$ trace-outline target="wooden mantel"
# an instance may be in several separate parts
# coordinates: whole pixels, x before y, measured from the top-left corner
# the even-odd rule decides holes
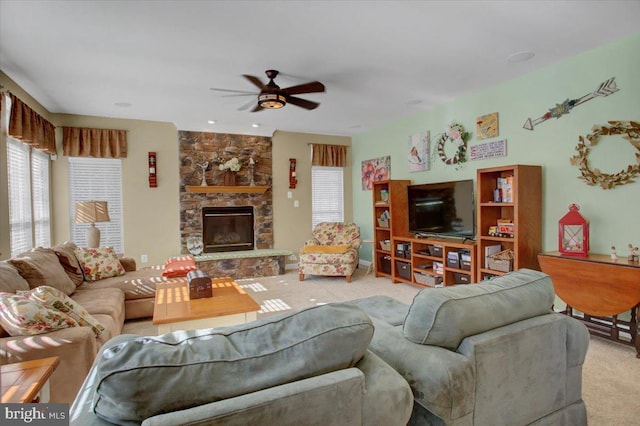
[[[196,186],[186,185],[186,191],[196,193],[264,193],[271,187],[267,186]]]

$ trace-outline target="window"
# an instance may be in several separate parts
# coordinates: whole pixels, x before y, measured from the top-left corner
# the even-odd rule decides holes
[[[49,195],[49,155],[30,148],[29,146],[10,137],[7,137],[7,162],[9,205],[10,239],[11,256],[16,256],[37,246],[50,247],[51,243]]]
[[[90,224],[78,224],[74,223],[76,201],[107,201],[110,221],[96,223],[95,225],[100,231],[100,246],[111,246],[118,253],[124,253],[123,239],[122,166],[121,159],[106,159],[69,157],[69,179],[71,235],[71,240],[79,246],[86,246],[86,232]]]
[[[344,221],[344,198],[343,171],[343,167],[334,167],[312,166],[312,230],[319,222],[340,222]]]

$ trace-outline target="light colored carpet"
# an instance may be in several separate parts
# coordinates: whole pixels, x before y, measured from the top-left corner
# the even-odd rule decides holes
[[[589,426],[623,426],[640,425],[640,359],[636,358],[634,348],[592,336],[583,371],[583,398],[587,406]],[[347,284],[344,278],[320,277],[311,277],[299,282],[297,271],[289,271],[284,275],[273,277],[237,280],[239,284],[261,305],[262,309],[258,314],[258,319],[290,310],[300,309],[326,303],[351,300],[376,295],[387,295],[410,305],[419,288],[403,284],[391,284],[391,280],[384,278],[375,278],[373,274],[366,274],[366,268],[360,268],[354,276],[351,284]],[[123,332],[141,335],[157,335],[157,328],[148,320],[130,321],[125,324]]]

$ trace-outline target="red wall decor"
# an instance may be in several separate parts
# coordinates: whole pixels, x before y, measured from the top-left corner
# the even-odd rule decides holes
[[[148,152],[148,159],[149,181],[149,188],[157,188],[157,156],[156,152]]]
[[[296,163],[297,159],[291,158],[289,160],[290,165],[289,172],[289,189],[295,189],[297,184],[296,171]]]

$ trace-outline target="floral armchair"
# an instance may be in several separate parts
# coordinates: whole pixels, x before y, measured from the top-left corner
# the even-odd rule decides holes
[[[313,231],[311,240],[307,241],[300,251],[298,268],[300,281],[304,280],[305,274],[328,276],[345,276],[347,282],[351,282],[351,277],[357,267],[359,260],[358,250],[361,244],[359,226],[354,223],[330,222],[322,222],[317,225]]]

